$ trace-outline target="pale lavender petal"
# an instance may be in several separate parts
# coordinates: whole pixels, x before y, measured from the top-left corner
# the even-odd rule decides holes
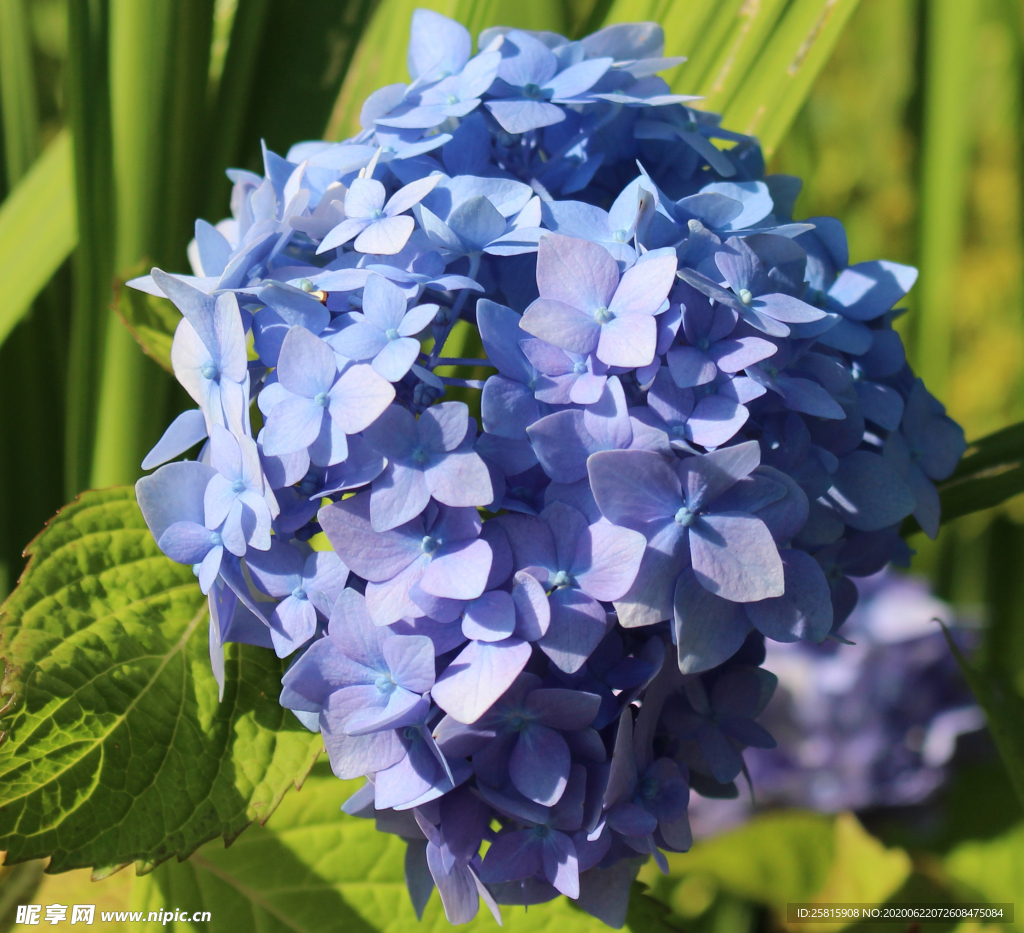
[[[515,569],[520,570],[531,567],[544,569],[553,573],[558,569],[553,532],[549,525],[538,517],[510,513],[499,518],[498,522],[504,531],[512,551]]]
[[[738,480],[752,472],[760,464],[760,447],[757,441],[749,441],[700,456],[686,458],[678,464],[678,470],[685,494],[687,507],[694,513],[710,504]]]
[[[564,738],[556,731],[541,725],[533,725],[528,729],[521,732],[509,760],[509,775],[515,788],[527,798],[544,806],[552,806],[558,802],[567,787],[571,761],[569,749]]]
[[[541,688],[531,692],[526,699],[526,707],[536,713],[541,724],[554,729],[574,731],[584,729],[592,723],[600,708],[601,698],[595,694],[582,691],[557,688]]]
[[[430,492],[423,472],[391,462],[373,483],[370,499],[370,511],[373,528],[382,531],[389,530],[412,520],[425,509],[430,499]]]
[[[674,250],[648,252],[633,266],[624,273],[608,308],[615,316],[636,314],[655,315],[664,302],[675,280],[677,258]]]
[[[612,319],[601,327],[596,352],[597,358],[610,366],[620,366],[628,368],[642,367],[651,363],[654,357],[657,340],[657,326],[653,317],[643,314],[623,314]],[[576,349],[563,344],[569,349]]]
[[[691,387],[705,384],[712,381],[717,374],[717,367],[714,361],[704,352],[694,347],[679,346],[671,349],[667,355],[667,364],[673,380],[678,387]]]
[[[430,407],[421,414],[418,424],[419,439],[429,448],[436,451],[453,451],[463,442],[469,429],[469,414],[467,404],[460,402],[446,402]]]
[[[559,669],[570,674],[579,670],[606,634],[608,629],[607,614],[598,602],[578,590],[565,587],[554,590],[549,598],[551,620],[547,631],[537,644]]]
[[[733,438],[749,418],[749,411],[745,406],[723,395],[711,395],[699,400],[685,425],[686,435],[693,442],[708,448],[719,447]]]
[[[821,567],[815,559],[805,552],[796,550],[784,550],[779,553],[784,564],[785,592],[781,596],[746,604],[748,618],[761,633],[777,641],[790,642],[804,638],[816,642],[822,641],[832,628],[833,612],[829,586]]]
[[[729,658],[741,647],[751,627],[741,605],[718,597],[703,587],[691,570],[685,570],[676,583],[674,603],[674,626],[679,668],[686,675],[711,669]]]
[[[579,880],[579,868],[575,846],[570,838],[561,832],[552,832],[543,840],[542,855],[542,863],[545,876],[552,885],[567,897],[576,899],[580,894]]]
[[[516,607],[512,596],[502,591],[493,591],[484,594],[467,605],[463,616],[462,629],[464,635],[468,638],[487,642],[500,641],[512,635],[516,628]]]
[[[300,451],[310,446],[320,434],[324,421],[326,410],[311,398],[293,396],[277,404],[268,416],[262,435],[263,450],[269,456],[283,456]]]
[[[443,553],[439,552],[430,563],[420,582],[421,588],[428,594],[452,599],[465,600],[477,599],[483,593],[491,567],[492,552],[486,541],[478,539],[470,542],[462,542]]]
[[[554,480],[561,483],[573,483],[587,476],[587,457],[600,448],[584,426],[584,412],[577,410],[569,410],[555,413],[542,418],[529,427],[527,433],[545,473]]]
[[[346,434],[356,434],[370,426],[389,406],[395,397],[395,389],[389,381],[380,375],[370,366],[363,364],[354,364],[347,367],[329,392],[329,409],[332,418]]]
[[[351,360],[366,360],[371,359],[385,348],[388,342],[386,337],[381,329],[368,321],[356,321],[330,337],[330,346],[339,354]]]
[[[434,685],[431,695],[438,706],[459,723],[474,723],[511,687],[528,662],[532,654],[531,645],[517,638],[509,638],[504,641],[491,643],[471,641],[450,664]]]
[[[374,449],[389,459],[406,459],[418,444],[417,424],[413,415],[406,409],[398,405],[392,405],[382,413],[376,421],[365,430],[364,437]]]
[[[531,877],[541,870],[542,862],[540,842],[530,830],[520,830],[499,834],[486,853],[480,869],[480,879],[486,883],[497,883],[520,880]]]
[[[373,369],[386,380],[393,383],[399,381],[407,374],[420,352],[421,346],[418,340],[410,338],[398,338],[387,342],[377,355],[372,364]]]
[[[672,519],[683,504],[682,488],[676,471],[658,454],[648,451],[615,450],[598,452],[591,455],[587,463],[590,482],[596,502],[602,513],[613,524],[644,531],[649,525],[663,523]]]
[[[383,653],[393,680],[401,687],[414,693],[423,694],[433,686],[435,677],[433,645],[429,638],[422,636],[387,637],[383,642]]]
[[[860,531],[874,531],[893,525],[912,512],[916,505],[913,494],[891,465],[880,456],[866,451],[856,450],[842,458],[838,468],[832,477],[833,485],[828,492],[829,499],[833,502],[846,524]]]
[[[751,336],[719,341],[709,349],[709,355],[723,372],[732,373],[738,372],[775,354],[778,348],[774,343],[760,338]]]
[[[752,309],[775,320],[787,323],[806,323],[816,321],[825,317],[826,312],[789,295],[781,293],[772,293],[758,296],[753,302]]]
[[[627,628],[631,628],[653,624],[671,618],[675,581],[681,569],[689,565],[688,535],[683,527],[674,521],[665,525],[651,537],[632,586],[623,597],[614,603],[620,624]]]
[[[589,312],[609,307],[619,282],[618,266],[608,252],[600,245],[584,240],[551,234],[542,238],[538,246],[537,281],[541,297]]]
[[[319,393],[326,392],[331,388],[336,372],[335,355],[328,345],[303,327],[297,326],[291,328],[286,335],[282,344],[277,369],[278,380],[283,387],[296,395],[312,399]]]
[[[737,602],[749,602],[782,595],[784,588],[783,565],[774,541],[763,521],[741,513],[724,513],[703,516],[690,527],[690,548],[693,571],[702,585],[710,591],[725,599]]]
[[[526,310],[520,324],[522,330],[555,346],[572,352],[584,354],[592,352],[598,345],[602,329],[593,316],[560,301],[542,297],[535,300]]]
[[[460,450],[448,453],[440,463],[430,465],[423,473],[427,487],[431,495],[440,502],[453,507],[468,507],[485,506],[495,498],[489,471],[480,456],[471,450]]]
[[[404,528],[397,527],[384,533],[375,531],[370,522],[370,497],[365,492],[321,508],[318,519],[332,546],[346,565],[362,578],[375,582],[388,580],[403,570],[422,554],[420,547],[423,531],[422,522],[414,522]]]
[[[642,533],[622,527],[600,522],[589,526],[579,539],[570,571],[582,591],[600,601],[611,601],[619,599],[628,591],[635,578],[646,547],[646,539]]]
[[[551,614],[548,598],[541,584],[530,574],[524,571],[518,571],[515,576],[511,595],[515,605],[515,636],[528,641],[537,641],[546,633],[549,627]]]

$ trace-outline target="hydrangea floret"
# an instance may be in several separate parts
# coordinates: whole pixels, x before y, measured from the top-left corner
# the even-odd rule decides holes
[[[623,925],[630,886],[644,860],[689,848],[688,795],[735,796],[745,748],[774,744],[757,720],[776,684],[762,667],[765,641],[836,640],[857,599],[851,580],[908,558],[899,527],[910,515],[933,537],[941,517],[934,483],[950,475],[965,447],[962,432],[909,369],[893,320],[916,271],[888,261],[849,265],[843,226],[829,218],[792,219],[799,180],[767,173],[757,140],[728,131],[657,77],[681,60],[664,58],[662,29],[653,23],[617,24],[577,42],[552,34],[488,28],[474,41],[461,24],[421,9],[413,14],[408,83],[381,88],[363,105],[360,134],[341,143],[301,142],[282,156],[264,149],[264,175],[233,170],[232,216],[215,226],[197,221],[190,276],[154,271],[133,286],[172,300],[182,313],[171,355],[176,376],[200,408],[180,415],[147,458],[137,497],[161,550],[194,569],[211,605],[210,657],[221,683],[226,642],[254,643],[289,659],[279,701],[322,735],[335,774],[367,781],[344,808],[408,840],[408,887],[418,913],[435,886],[451,923],[469,922],[481,905],[541,903],[563,893],[613,927]],[[170,462],[203,442],[196,460]]]

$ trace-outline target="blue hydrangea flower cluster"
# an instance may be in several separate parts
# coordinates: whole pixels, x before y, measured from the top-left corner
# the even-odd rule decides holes
[[[300,142],[283,157],[264,151],[264,176],[233,170],[232,217],[215,226],[197,221],[190,277],[156,270],[134,286],[171,299],[183,314],[171,351],[175,374],[200,407],[180,415],[147,458],[137,497],[161,550],[194,569],[211,605],[210,657],[222,683],[225,642],[258,644],[290,659],[280,701],[323,738],[336,775],[368,780],[346,807],[409,839],[407,878],[418,911],[436,886],[452,923],[471,920],[481,903],[536,903],[564,894],[613,926],[622,926],[631,882],[644,859],[689,848],[688,793],[720,794],[745,770],[741,750],[774,742],[756,722],[775,686],[761,664],[765,641],[834,638],[857,598],[852,580],[907,555],[897,529],[909,514],[933,535],[940,519],[934,482],[951,474],[964,448],[963,434],[910,370],[892,321],[916,271],[884,260],[849,266],[843,226],[831,218],[791,219],[798,179],[766,175],[757,141],[726,130],[665,85],[662,29],[652,23],[611,26],[579,42],[551,34],[489,28],[474,43],[462,25],[423,9],[414,13],[408,61],[412,82],[381,88],[364,103],[360,134],[344,143]],[[459,321],[474,326],[487,358],[445,357],[445,346]],[[486,380],[440,375],[450,367],[487,367]],[[199,459],[170,462],[204,440]]]

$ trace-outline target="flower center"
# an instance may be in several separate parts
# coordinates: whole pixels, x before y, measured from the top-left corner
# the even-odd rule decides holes
[[[203,377],[208,380],[214,380],[220,375],[216,364],[211,361],[207,361],[200,366],[200,371]]]
[[[458,97],[454,94],[449,94],[446,101],[448,105],[454,105],[460,102]]]
[[[379,208],[372,211],[370,217],[373,220],[379,220],[384,218],[385,216],[384,210]]]
[[[316,492],[319,487],[319,478],[314,474],[310,472],[299,482],[299,491],[306,496],[311,496]]]
[[[307,594],[305,590],[300,586],[296,586],[293,590],[291,594],[292,597],[299,600],[307,600]]]
[[[531,98],[539,98],[541,95],[541,89],[536,83],[528,83],[522,88],[524,96]]]
[[[540,824],[532,828],[532,833],[536,838],[543,839],[547,838],[552,830],[546,825]]]
[[[380,693],[386,695],[390,694],[396,689],[396,685],[389,673],[382,673],[375,680],[374,685]]]
[[[580,375],[587,373],[587,365],[585,361],[579,361],[574,364],[574,368],[573,370],[575,374]]]
[[[329,402],[328,394],[325,392],[320,392],[312,399],[319,407],[325,408],[328,406]]]
[[[306,292],[311,292],[315,290],[315,287],[309,278],[302,278],[296,283],[298,288]]]
[[[674,517],[675,522],[684,527],[689,527],[696,519],[696,514],[684,506],[679,508]]]
[[[508,731],[513,732],[522,732],[530,728],[535,718],[531,712],[523,708],[517,708],[508,712],[505,717],[505,726]]]
[[[699,339],[696,343],[697,348],[703,351],[707,351],[710,347],[710,341],[707,337]]]
[[[411,457],[414,463],[421,465],[426,463],[429,458],[429,451],[421,445],[415,448],[412,452]]]
[[[595,311],[593,315],[595,321],[600,324],[608,323],[615,316],[607,307],[602,306]]]
[[[210,536],[210,544],[215,547],[222,546],[223,542],[222,537],[219,532],[213,531]]]
[[[245,486],[244,482],[240,479],[236,479],[232,484],[231,489],[236,494],[241,494],[245,490]]]
[[[403,733],[404,738],[411,740],[415,740],[421,737],[420,730],[415,726],[408,726],[404,728]]]
[[[750,305],[752,301],[753,296],[749,289],[741,288],[738,293],[738,297],[741,303],[745,305]]]
[[[399,339],[399,333],[397,329],[393,328],[389,328],[389,329],[385,331],[385,335],[388,341],[393,341]]]
[[[560,588],[575,586],[575,581],[572,575],[566,571],[560,569],[551,580],[553,588]]]
[[[625,243],[629,238],[628,230],[622,229],[617,229],[612,236],[613,241],[620,243]]]
[[[427,555],[431,555],[439,548],[440,542],[435,538],[429,535],[425,535],[421,541],[420,548],[422,552]]]
[[[919,463],[923,458],[923,454],[920,449],[915,447],[911,449],[909,454],[911,462],[915,463]]]

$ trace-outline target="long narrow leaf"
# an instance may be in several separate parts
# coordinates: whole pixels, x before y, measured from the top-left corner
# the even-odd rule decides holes
[[[3,116],[4,157],[8,189],[12,188],[28,170],[40,152],[39,117],[34,70],[32,59],[31,34],[26,0],[0,0],[0,110]]]
[[[920,246],[921,277],[917,289],[918,307],[916,341],[916,369],[936,395],[944,397],[952,348],[952,328],[956,305],[957,265],[965,218],[965,196],[970,168],[971,122],[952,117],[965,114],[973,91],[971,79],[976,49],[972,40],[979,12],[978,0],[935,0],[926,7],[925,121],[922,156]]]
[[[710,17],[706,19],[701,30],[685,53],[688,60],[678,71],[671,82],[676,90],[687,88],[680,93],[700,93],[698,89],[703,86],[705,78],[722,52],[728,45],[745,5],[744,0],[719,0]],[[663,24],[667,30],[675,31],[676,27],[691,16],[687,3],[676,0],[670,10],[666,12]]]
[[[75,204],[72,174],[72,150],[70,134],[62,130],[0,207],[0,278],[5,284],[5,299],[0,305],[0,344],[28,310],[35,298],[75,247],[77,239]]]
[[[199,208],[196,180],[200,175],[199,149],[204,122],[213,12],[213,0],[118,0],[111,8],[111,97],[113,162],[117,197],[115,270],[126,270],[145,258],[170,268],[183,268],[192,220]],[[146,450],[159,436],[168,419],[167,404],[171,384],[164,374],[144,353],[111,310],[103,353],[91,478],[92,486],[104,487],[134,481]]]
[[[724,112],[724,125],[737,131],[758,136],[766,155],[770,155],[781,140],[803,103],[815,78],[827,60],[842,30],[857,4],[857,0],[793,0]]]
[[[719,14],[724,4],[719,0],[614,0],[605,19],[606,24],[644,20],[658,22],[664,27],[666,34],[665,54],[671,56],[687,56],[690,62],[702,46],[704,35],[712,18]],[[678,74],[677,80],[683,80],[683,74],[689,66],[689,61]],[[595,28],[601,24],[591,24]],[[730,0],[729,7],[733,6]]]
[[[229,187],[224,171],[236,162],[246,114],[252,89],[252,80],[270,9],[270,0],[239,0],[233,21],[230,40],[218,86],[216,102],[210,114],[208,138],[212,141],[207,157],[209,162],[204,199],[203,217],[214,223],[225,215]]]
[[[68,500],[88,486],[94,435],[99,358],[107,322],[114,266],[114,214],[111,160],[108,35],[109,12],[106,0],[68,0],[67,112],[74,143],[74,184],[79,240],[74,263],[74,290],[68,359],[65,434],[65,490]]]
[[[727,40],[694,90],[704,97],[701,108],[716,112],[724,110],[741,84],[744,77],[754,63],[787,4],[788,0],[761,0],[753,3],[745,2],[738,12]]]

